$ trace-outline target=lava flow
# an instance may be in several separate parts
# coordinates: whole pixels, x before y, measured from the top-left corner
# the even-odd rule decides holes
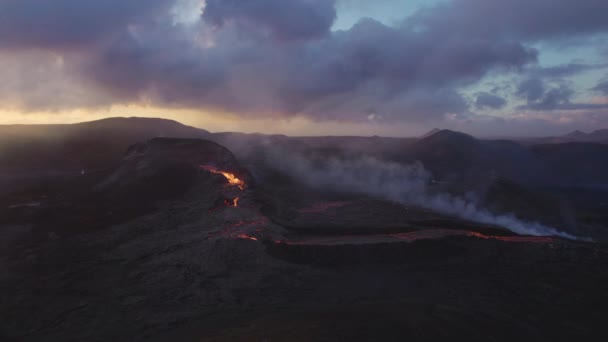
[[[224,204],[227,206],[229,206],[238,207],[239,197],[238,197],[231,200],[228,199],[224,200]]]
[[[487,235],[476,232],[464,230],[436,229],[421,230],[403,233],[390,234],[352,235],[328,236],[308,236],[301,239],[287,240],[275,240],[274,244],[297,245],[327,246],[338,245],[359,245],[398,242],[414,242],[422,240],[436,240],[446,238],[459,236],[513,243],[551,243],[555,241],[555,238],[548,236],[497,236]]]
[[[208,238],[224,237],[239,240],[261,241],[260,237],[264,231],[269,222],[267,218],[263,217],[253,218],[253,219],[237,221],[227,225],[220,230],[209,234]]]
[[[401,240],[403,240],[411,242],[419,240],[436,239],[457,236],[462,236],[476,238],[484,240],[493,240],[505,242],[520,243],[552,243],[555,239],[549,236],[503,236],[487,235],[473,231],[463,230],[439,229],[431,229],[427,230],[396,234],[391,234],[391,236]]]
[[[245,182],[242,180],[236,177],[235,174],[228,172],[219,170],[215,167],[211,166],[207,166],[201,165],[200,168],[208,171],[215,174],[220,174],[224,176],[226,178],[230,185],[238,186],[241,190],[245,190]],[[235,205],[236,207],[236,202],[238,202],[238,197],[235,201]]]
[[[249,235],[244,233],[243,233],[236,235],[236,237],[234,238],[241,240],[245,240],[258,241],[258,238]]]

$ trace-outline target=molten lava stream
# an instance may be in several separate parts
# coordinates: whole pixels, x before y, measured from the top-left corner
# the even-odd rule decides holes
[[[258,238],[255,237],[244,233],[237,234],[234,238],[238,240],[245,240],[258,241]]]
[[[241,190],[244,190],[246,185],[244,181],[236,177],[235,174],[229,172],[218,170],[216,167],[210,166],[201,165],[200,168],[208,171],[215,174],[220,174],[224,176],[226,178],[230,185],[238,186]]]
[[[506,242],[517,242],[540,243],[550,243],[555,241],[555,238],[550,236],[491,236],[472,231],[467,233],[467,236],[474,237],[481,239],[490,240],[496,240]]]
[[[476,238],[484,240],[492,240],[510,243],[550,243],[556,240],[552,237],[544,236],[497,236],[487,235],[476,232],[464,230],[437,229],[424,230],[393,234],[350,235],[306,237],[302,239],[286,240],[273,240],[274,244],[295,245],[332,246],[335,245],[356,245],[388,243],[403,241],[410,243],[423,240],[436,240],[458,236]]]
[[[259,241],[261,235],[264,231],[264,228],[269,222],[268,218],[263,217],[255,219],[249,220],[243,220],[235,222],[225,227],[219,231],[214,232],[209,234],[208,238],[222,237],[240,240],[247,239],[245,240]]]
[[[231,200],[229,199],[225,199],[224,201],[224,204],[225,206],[238,207],[239,197],[237,197]]]

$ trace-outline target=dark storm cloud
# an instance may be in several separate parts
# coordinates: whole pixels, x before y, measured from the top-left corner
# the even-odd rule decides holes
[[[527,105],[525,108],[533,110],[542,111],[548,111],[552,110],[561,109],[569,105],[574,92],[570,87],[564,85],[549,89],[543,93],[540,97],[536,98],[533,100],[527,99],[529,100]]]
[[[535,68],[528,73],[533,76],[521,82],[518,86],[514,95],[526,101],[527,103],[518,107],[520,110],[543,111],[562,111],[585,110],[603,109],[608,108],[608,104],[596,103],[588,103],[572,102],[576,92],[571,83],[560,77],[575,75],[583,71],[606,68],[604,64],[591,65],[575,64],[560,66],[549,68]],[[601,91],[601,81],[597,86],[590,90]],[[540,79],[539,75],[546,76]]]
[[[409,22],[422,29],[443,32],[452,36],[457,35],[475,39],[528,40],[541,40],[604,32],[608,29],[608,22],[605,17],[608,10],[608,2],[604,0],[584,0],[580,1],[562,0],[457,0],[442,3],[434,7],[421,10]]]
[[[521,108],[519,109],[537,111],[554,111],[559,110],[563,111],[603,109],[608,108],[608,104],[582,103],[572,102],[575,92],[569,85],[563,84],[556,86],[546,88],[546,84],[540,83],[540,88],[537,88],[538,84],[535,82],[539,80],[530,80],[527,82],[522,83],[522,85],[528,84],[528,87],[522,88],[520,84],[520,90],[527,90],[529,93],[521,93],[522,97],[526,97],[528,101],[526,105],[518,107]],[[537,92],[542,89],[542,93]]]
[[[520,83],[516,91],[516,95],[527,100],[529,103],[534,102],[540,99],[544,95],[545,91],[545,87],[544,83],[541,79],[537,78],[530,78]]]
[[[499,109],[503,108],[507,105],[507,101],[502,97],[490,93],[484,92],[480,92],[482,93],[477,94],[476,103],[476,107],[479,109]]]
[[[375,112],[379,117],[397,120],[401,118],[429,119],[442,117],[445,113],[464,112],[467,106],[454,87],[475,82],[493,68],[517,68],[536,59],[536,52],[514,42],[471,42],[464,39],[454,39],[437,44],[440,38],[403,29],[390,27],[367,18],[349,30],[336,32],[321,38],[293,43],[278,42],[249,27],[234,25],[213,29],[215,39],[212,47],[204,48],[172,45],[180,42],[178,28],[167,26],[155,32],[149,28],[132,38],[128,32],[120,40],[104,46],[88,70],[110,90],[120,89],[123,94],[142,95],[162,104],[175,104],[191,106],[209,106],[244,113],[269,113],[298,114],[327,119],[359,120],[367,118],[370,112]],[[204,31],[209,29],[203,22],[200,29]]]
[[[285,39],[298,39],[320,37],[328,33],[336,17],[335,0],[293,0],[289,1],[279,0],[207,0],[203,19],[220,26],[232,22],[251,25],[257,27],[264,27],[270,29],[275,36]]]
[[[0,0],[0,48],[38,47],[62,48],[94,43],[121,29],[128,23],[161,11],[166,11],[171,3],[171,0],[109,0],[97,1],[75,0]]]
[[[106,89],[125,101],[134,100],[150,101],[183,107],[195,107],[201,104],[197,101],[204,94],[221,85],[230,64],[237,55],[227,56],[213,49],[208,51],[196,45],[190,40],[184,39],[189,33],[182,27],[163,22],[147,25],[143,31],[124,31],[114,40],[100,45],[80,66],[80,72],[89,76]]]
[[[572,64],[567,64],[550,67],[536,67],[530,68],[529,73],[535,77],[548,78],[556,78],[569,77],[574,76],[587,71],[598,70],[608,68],[608,64],[590,64],[570,63]]]
[[[0,47],[39,47],[61,51],[66,47],[72,47],[66,58],[70,72],[77,74],[122,103],[142,102],[154,105],[227,110],[246,115],[303,115],[315,119],[359,120],[440,120],[446,113],[466,114],[470,108],[458,90],[464,86],[474,84],[490,72],[521,71],[537,60],[538,51],[529,47],[531,41],[606,31],[608,24],[604,14],[608,8],[607,1],[525,0],[502,1],[456,0],[418,12],[399,26],[388,26],[372,19],[364,19],[348,30],[332,32],[330,28],[336,17],[335,0],[208,0],[200,21],[192,25],[176,25],[169,12],[173,1],[153,0],[140,1],[112,0],[0,0]],[[537,70],[538,75],[527,84],[520,85],[518,95],[525,98],[530,105],[546,103],[546,107],[567,105],[571,99],[565,95],[547,91],[539,78],[567,76],[585,70],[585,66],[572,65],[561,68]],[[477,106],[497,108],[505,105],[497,98],[487,96],[477,98]]]
[[[591,90],[598,92],[604,95],[608,95],[608,80],[604,80],[599,82],[598,83],[595,87],[594,86]]]

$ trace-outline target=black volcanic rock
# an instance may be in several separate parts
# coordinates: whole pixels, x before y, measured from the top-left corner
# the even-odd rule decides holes
[[[227,181],[224,176],[204,170],[200,166],[206,166],[233,173],[240,179],[250,182],[251,177],[240,165],[228,149],[211,141],[196,139],[157,138],[148,142],[136,144],[130,148],[120,165],[110,170],[76,176],[58,184],[42,202],[40,208],[35,214],[37,218],[34,230],[44,234],[51,232],[63,235],[77,234],[103,228],[129,220],[155,210],[165,202],[178,198],[182,198],[191,192],[196,191],[206,194],[210,207],[226,198]]]
[[[185,168],[198,169],[202,166],[210,166],[246,177],[246,172],[242,170],[231,151],[222,146],[210,141],[194,139],[156,138],[144,143],[140,143],[130,147],[119,168],[99,185],[100,189],[123,184],[133,180],[145,178],[151,174],[168,167],[180,165]]]
[[[490,239],[477,235],[410,240],[402,235],[398,241],[368,243],[368,230],[351,231],[358,227],[389,231],[389,225],[410,215],[410,224],[449,229],[480,229],[458,221],[384,201],[357,198],[352,194],[316,194],[273,178],[249,190],[227,185],[225,177],[200,169],[200,165],[214,166],[249,180],[230,150],[207,140],[161,138],[133,145],[116,167],[75,176],[48,188],[39,208],[24,199],[26,223],[3,222],[6,216],[0,196],[0,237],[20,234],[18,239],[1,241],[0,256],[0,339],[20,341],[189,341],[264,340],[425,341],[446,339],[485,341],[542,340],[606,340],[605,317],[608,252],[605,245],[550,239],[508,241],[506,234]],[[310,227],[324,228],[326,221],[336,225],[327,235],[287,229],[262,212],[264,195],[286,206],[294,206],[292,199],[307,199],[311,202],[295,208]],[[507,142],[472,141],[465,136],[461,145],[472,147],[483,161],[498,151],[515,159],[520,147]],[[502,187],[497,192],[511,191],[509,198],[519,202],[521,190]],[[438,142],[439,150],[458,151],[446,145],[463,137]],[[242,200],[236,208],[221,201],[238,196]],[[32,231],[42,233],[40,238],[22,241]],[[344,205],[325,201],[356,201]]]
[[[111,193],[113,197],[136,196],[148,201],[151,200],[180,195],[192,187],[197,178],[201,166],[209,166],[236,174],[240,178],[249,178],[246,171],[242,169],[231,152],[223,146],[210,141],[194,139],[156,138],[148,142],[136,144],[129,149],[120,166],[94,188],[98,192]]]

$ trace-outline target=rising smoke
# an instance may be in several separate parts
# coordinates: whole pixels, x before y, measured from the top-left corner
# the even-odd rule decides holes
[[[352,159],[324,158],[314,158],[296,153],[288,153],[275,149],[267,154],[265,161],[278,170],[295,178],[314,188],[344,192],[361,193],[384,199],[411,205],[415,205],[476,222],[504,227],[517,234],[539,236],[557,236],[569,239],[579,239],[574,236],[536,222],[524,222],[512,214],[506,214],[496,215],[487,210],[482,208],[472,199],[445,193],[435,193],[428,187],[433,177],[420,162],[406,165],[381,160],[371,157],[360,157]]]

